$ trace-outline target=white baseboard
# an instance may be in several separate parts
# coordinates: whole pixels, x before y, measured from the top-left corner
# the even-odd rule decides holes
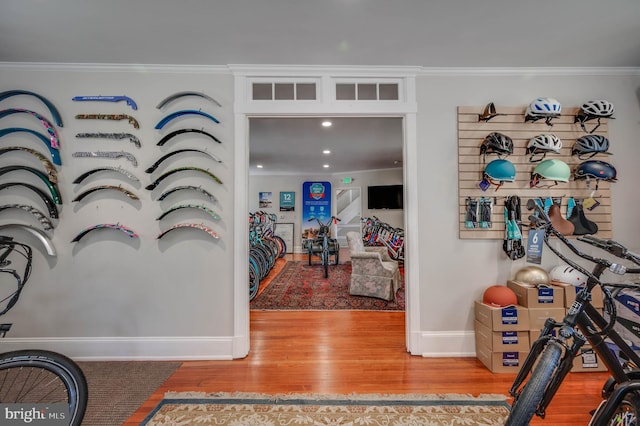
[[[422,332],[420,335],[420,355],[424,357],[476,357],[475,346],[475,333],[472,331],[461,331],[459,332],[451,331],[445,332]]]
[[[5,338],[2,342],[2,352],[25,349],[42,349],[61,353],[75,360],[82,361],[163,360],[228,360],[233,359],[233,337],[205,337],[194,336],[190,337],[117,337],[73,338]]]

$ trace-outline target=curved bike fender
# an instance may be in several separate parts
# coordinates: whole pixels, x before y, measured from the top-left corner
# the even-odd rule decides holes
[[[174,230],[179,229],[189,229],[189,228],[202,230],[215,239],[219,239],[219,235],[214,231],[212,229],[205,226],[201,224],[191,223],[179,223],[166,230],[162,231],[155,239],[162,239],[165,235]]]
[[[182,153],[187,152],[195,152],[203,154],[207,156],[220,164],[222,162],[218,157],[206,151],[198,149],[188,148],[183,149],[179,149],[168,153],[163,156],[159,159],[151,166],[144,171],[147,173],[152,173],[158,168],[161,163],[172,156]]]
[[[48,255],[51,256],[56,256],[57,254],[55,247],[50,239],[46,233],[37,228],[33,227],[29,225],[19,224],[6,224],[4,225],[0,225],[0,230],[7,229],[22,229],[29,232],[33,235],[42,243],[45,248]]]
[[[30,91],[22,90],[10,90],[0,93],[0,101],[16,95],[27,95],[35,97],[45,104],[51,114],[53,119],[57,126],[63,127],[63,124],[61,116],[59,112],[52,102],[51,103],[48,99],[41,95]]]
[[[59,137],[57,131],[51,122],[45,117],[38,113],[34,111],[20,108],[11,108],[0,111],[0,118],[3,118],[9,115],[20,113],[25,113],[33,116],[37,118],[45,128],[50,137],[50,146],[53,148],[59,148]]]
[[[24,128],[6,128],[4,129],[0,129],[0,137],[16,132],[24,132],[29,133],[35,136],[43,142],[48,149],[52,158],[53,163],[57,165],[62,165],[58,149],[52,146],[50,140],[45,136],[40,133],[30,129]]]
[[[73,182],[74,184],[78,184],[84,181],[85,179],[94,174],[103,171],[112,171],[117,172],[135,182],[139,182],[139,180],[134,174],[119,166],[115,167],[104,166],[98,168],[92,169],[82,174],[76,178]]]
[[[39,178],[45,183],[48,188],[54,202],[59,205],[63,203],[58,189],[54,183],[50,181],[47,175],[40,171],[34,168],[26,166],[16,165],[11,165],[13,166],[0,167],[0,176],[12,171],[20,170],[24,170],[29,172],[35,175]]]
[[[6,153],[13,151],[19,151],[26,152],[32,155],[38,159],[42,163],[45,168],[47,172],[47,178],[53,183],[58,183],[58,177],[57,172],[52,162],[49,161],[43,154],[36,150],[25,147],[17,146],[13,146],[9,147],[0,149],[0,156]]]
[[[209,114],[199,110],[181,110],[172,113],[168,115],[159,121],[154,128],[158,130],[163,128],[166,124],[178,117],[186,115],[199,115],[207,118],[217,124],[221,122],[213,116]]]
[[[196,191],[206,196],[213,201],[217,201],[216,197],[214,196],[206,190],[198,186],[190,185],[184,185],[182,186],[178,186],[170,189],[161,194],[157,201],[162,201],[170,195],[175,192],[183,190],[191,190]]]
[[[161,109],[170,103],[180,98],[190,96],[200,97],[209,101],[220,107],[223,107],[218,101],[202,92],[192,91],[181,91],[183,92],[178,92],[171,95],[162,100],[156,107],[157,109]]]
[[[187,209],[191,208],[200,210],[210,215],[215,219],[220,219],[220,216],[212,210],[207,207],[203,205],[191,204],[183,204],[177,205],[172,207],[166,211],[161,214],[156,220],[161,220],[168,215],[173,212],[182,209]]]
[[[74,101],[97,101],[114,102],[125,101],[128,106],[134,110],[138,109],[136,102],[131,98],[127,96],[105,96],[100,95],[96,96],[76,96],[71,99]]]
[[[45,192],[38,188],[32,185],[26,183],[18,182],[10,182],[6,183],[0,184],[0,191],[7,188],[15,186],[22,186],[27,188],[31,190],[37,194],[41,198],[45,204],[49,213],[50,217],[55,219],[59,218],[59,214],[54,202]]]
[[[201,168],[195,167],[181,167],[179,168],[173,169],[165,173],[159,177],[152,183],[144,188],[151,191],[156,188],[161,182],[169,176],[182,171],[196,171],[205,174],[210,177],[215,181],[220,184],[223,182],[216,176],[207,170]]]
[[[204,135],[208,137],[214,141],[221,144],[222,142],[217,138],[213,135],[203,130],[197,129],[188,128],[186,129],[179,129],[172,132],[163,137],[160,141],[157,142],[156,146],[162,146],[168,141],[174,137],[181,134],[188,133],[198,133]]]
[[[124,194],[131,199],[135,200],[139,200],[139,197],[135,194],[131,192],[120,186],[110,185],[102,185],[100,186],[93,187],[79,194],[76,198],[71,201],[74,202],[79,202],[85,198],[89,195],[98,191],[107,190],[115,190]]]
[[[78,242],[85,236],[91,232],[100,229],[108,229],[120,231],[127,235],[128,237],[133,238],[137,238],[138,234],[132,230],[120,224],[112,224],[104,223],[102,224],[97,224],[85,229],[76,235],[71,242]]]
[[[0,212],[4,210],[13,209],[17,209],[25,211],[29,213],[33,216],[42,224],[45,231],[49,231],[54,229],[54,225],[41,211],[34,207],[30,205],[22,204],[8,204],[0,206]]]

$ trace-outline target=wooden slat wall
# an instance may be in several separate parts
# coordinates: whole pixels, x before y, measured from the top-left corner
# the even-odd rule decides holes
[[[561,183],[551,188],[529,188],[530,174],[538,163],[531,163],[525,149],[530,139],[541,133],[553,133],[562,141],[563,147],[560,154],[550,153],[544,159],[560,159],[566,162],[573,172],[575,166],[582,161],[571,155],[571,150],[577,138],[586,135],[578,123],[573,124],[574,118],[579,109],[563,107],[563,116],[552,120],[553,126],[549,127],[543,120],[525,123],[524,118],[526,107],[496,107],[497,112],[505,115],[497,116],[487,122],[479,121],[479,115],[484,110],[484,106],[472,107],[458,107],[459,219],[459,238],[464,239],[504,239],[504,205],[505,197],[515,195],[521,198],[523,224],[527,224],[530,212],[526,208],[526,203],[530,198],[563,197],[561,212],[566,215],[566,198],[584,199],[592,196],[601,204],[591,211],[585,209],[585,216],[598,224],[599,231],[596,235],[602,238],[612,238],[610,182],[599,182],[598,191],[594,193],[595,181],[591,183],[592,189],[587,189],[585,180],[574,181],[572,177],[569,183]],[[498,189],[493,185],[484,192],[478,187],[485,165],[498,157],[494,154],[487,155],[485,164],[480,153],[480,147],[485,136],[492,132],[500,132],[512,138],[514,143],[514,153],[506,158],[516,166],[516,182],[506,183]],[[475,198],[488,197],[494,201],[492,213],[492,229],[469,229],[465,227],[465,206],[467,197]],[[608,121],[604,119],[595,133],[608,137]],[[592,158],[609,162],[612,158],[607,155],[598,155]],[[598,122],[591,121],[587,123],[587,129],[593,128]],[[611,142],[610,152],[615,152],[615,142]],[[523,232],[526,239],[527,229],[524,225]]]

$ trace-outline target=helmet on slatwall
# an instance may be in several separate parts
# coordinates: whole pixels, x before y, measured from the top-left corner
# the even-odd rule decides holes
[[[545,285],[549,284],[549,275],[546,270],[540,267],[536,266],[526,266],[517,271],[514,278],[514,281],[530,285]]]
[[[530,155],[529,162],[538,162],[543,160],[548,152],[560,153],[560,149],[562,148],[562,142],[558,137],[552,134],[540,134],[529,140],[526,151]],[[540,155],[542,157],[536,157]]]
[[[574,285],[575,286],[581,286],[586,284],[588,277],[582,273],[578,271],[569,265],[563,264],[564,265],[559,265],[551,269],[549,273],[549,277],[551,281],[555,281]]]
[[[593,100],[584,103],[575,117],[574,123],[580,123],[582,129],[586,132],[585,122],[594,119],[598,119],[598,124],[588,133],[593,133],[600,125],[600,118],[608,118],[613,119],[612,115],[614,114],[615,110],[613,105],[611,102],[604,100]]]
[[[551,125],[550,120],[551,118],[560,117],[562,108],[560,102],[552,98],[537,98],[528,105],[525,115],[525,122],[532,121],[536,121],[543,118],[546,119],[546,124]]]
[[[593,135],[589,135],[583,136],[577,139],[572,149],[571,155],[577,155],[581,160],[590,158],[600,153],[603,154],[612,154],[608,152],[609,146],[609,140],[605,137],[601,135]]]
[[[512,139],[508,136],[498,132],[492,132],[486,136],[481,145],[480,150],[481,155],[485,156],[487,154],[496,154],[500,157],[503,155],[507,156],[513,153],[514,144]]]
[[[581,163],[577,166],[574,172],[574,176],[576,180],[581,179],[586,179],[591,178],[599,180],[614,181],[617,179],[617,173],[615,168],[610,164],[606,162],[597,160],[589,160]]]
[[[500,307],[504,307],[508,306],[517,305],[517,299],[516,295],[513,290],[503,285],[495,285],[487,288],[483,295],[483,303],[491,306]]]
[[[535,187],[542,179],[558,182],[568,182],[571,174],[571,171],[569,167],[564,161],[556,159],[548,159],[539,163],[534,169],[531,175],[530,187]]]
[[[515,181],[516,175],[516,170],[514,164],[507,160],[503,159],[497,159],[490,162],[485,168],[483,175],[490,183],[497,185],[496,191],[504,182],[511,182]]]

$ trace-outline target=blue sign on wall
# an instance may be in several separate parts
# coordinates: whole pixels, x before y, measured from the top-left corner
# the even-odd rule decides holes
[[[308,221],[312,218],[317,218],[324,222],[328,221],[331,216],[331,182],[304,182],[302,189],[302,226],[303,238],[312,238],[314,233],[319,227],[317,221]]]

